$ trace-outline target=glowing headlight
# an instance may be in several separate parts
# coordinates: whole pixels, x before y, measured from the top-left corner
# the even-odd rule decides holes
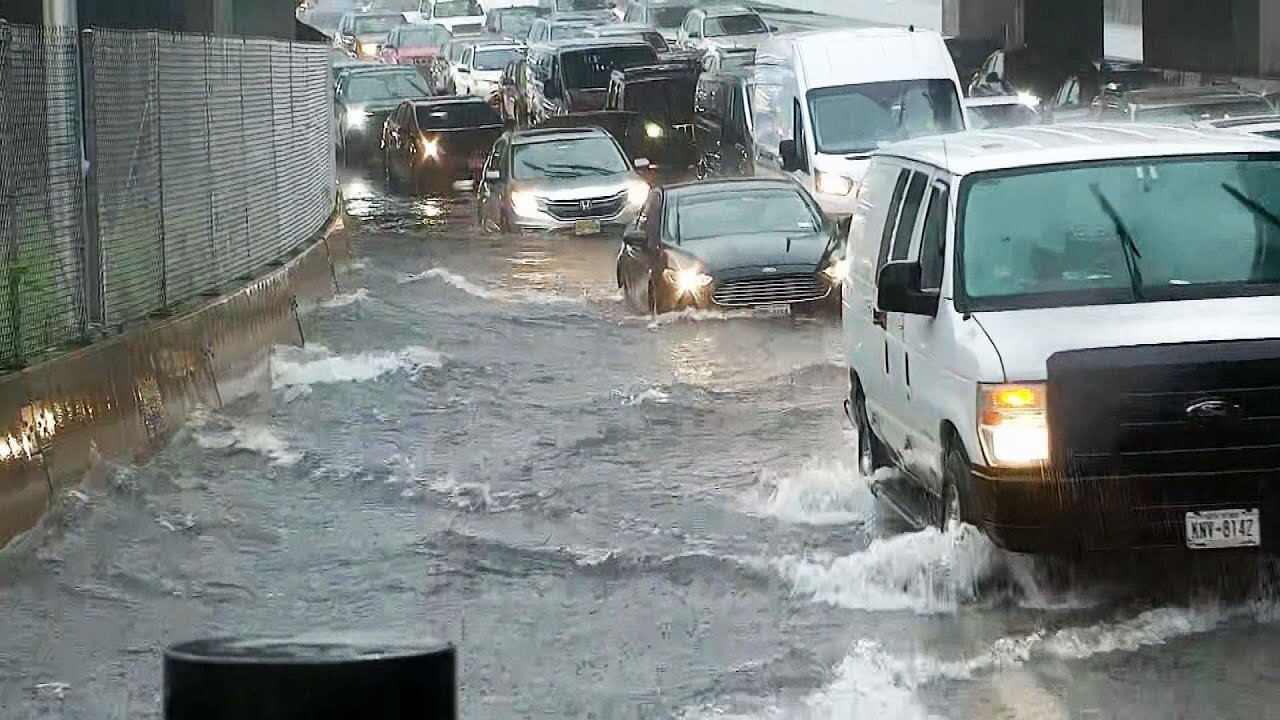
[[[695,268],[683,268],[679,269],[667,268],[664,272],[664,276],[676,289],[679,295],[694,293],[710,284],[713,280],[711,276]]]
[[[665,133],[664,129],[659,125],[653,122],[645,123],[645,132],[647,136],[652,139],[662,138]]]
[[[848,258],[838,258],[829,264],[823,271],[829,279],[835,282],[841,282],[847,277],[850,264]]]
[[[1019,102],[1029,107],[1034,109],[1039,107],[1041,103],[1040,97],[1029,93],[1023,92],[1017,95]]]
[[[1023,384],[979,385],[979,433],[984,452],[991,463],[998,466],[1030,466],[1045,462],[1049,459],[1049,447],[1044,384]]]
[[[380,49],[378,45],[371,43],[365,43],[361,42],[357,44],[357,50],[358,54],[367,57],[373,57]]]
[[[815,184],[818,192],[824,194],[843,196],[848,195],[853,189],[855,185],[853,180],[845,176],[819,171],[815,172]]]
[[[362,108],[352,108],[347,111],[345,118],[345,123],[347,128],[352,130],[364,128],[370,116],[368,112]]]
[[[438,140],[434,139],[429,139],[423,136],[422,141],[422,155],[423,159],[437,158],[440,153]]]
[[[533,217],[539,215],[540,213],[536,196],[527,191],[513,191],[511,195],[511,206],[513,211],[518,215],[526,217]]]
[[[633,207],[638,207],[644,204],[647,198],[650,189],[648,184],[642,181],[637,181],[628,186],[627,191],[628,202]]]

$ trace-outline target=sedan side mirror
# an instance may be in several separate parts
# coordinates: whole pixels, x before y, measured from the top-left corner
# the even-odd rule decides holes
[[[779,153],[782,169],[787,172],[797,171],[802,167],[797,153],[794,139],[785,139],[780,142],[779,147]]]
[[[882,267],[878,275],[877,307],[882,311],[936,317],[940,295],[938,290],[920,290],[922,268],[919,262],[896,261],[888,263]]]
[[[497,170],[489,170],[485,172],[484,179],[490,182],[500,182],[502,178],[501,172]]]

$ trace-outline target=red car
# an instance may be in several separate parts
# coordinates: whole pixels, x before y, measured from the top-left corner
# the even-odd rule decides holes
[[[381,60],[387,64],[412,65],[430,65],[442,46],[451,40],[452,35],[448,29],[441,25],[431,24],[407,24],[393,29],[382,49]]]

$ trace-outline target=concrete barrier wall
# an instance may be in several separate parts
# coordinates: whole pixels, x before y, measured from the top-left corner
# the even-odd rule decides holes
[[[348,220],[336,214],[312,243],[293,258],[239,290],[172,317],[0,378],[0,547],[35,525],[64,489],[80,483],[100,460],[140,461],[159,449],[195,406],[218,407],[269,383],[269,353],[274,343],[303,341],[295,310],[331,296],[336,286],[334,267],[350,259]]]

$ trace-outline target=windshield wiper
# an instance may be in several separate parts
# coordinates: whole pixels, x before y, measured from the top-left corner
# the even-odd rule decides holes
[[[1130,278],[1133,298],[1136,302],[1144,299],[1142,288],[1143,284],[1142,275],[1138,264],[1141,254],[1133,238],[1119,214],[1102,191],[1098,183],[1092,183],[1090,187],[1093,194],[1104,211],[1114,224],[1115,230],[1120,240],[1127,270]]]
[[[548,167],[526,161],[523,163],[524,167],[545,175],[549,177],[554,177],[565,178],[572,177],[572,175],[568,173],[555,171]]]
[[[1280,229],[1280,216],[1278,216],[1256,201],[1248,197],[1240,190],[1234,186],[1227,183],[1221,183],[1221,187],[1230,195],[1250,211],[1262,218],[1274,226]]]
[[[595,166],[565,163],[552,163],[549,167],[570,171],[589,172],[602,175],[613,174],[613,171]]]

